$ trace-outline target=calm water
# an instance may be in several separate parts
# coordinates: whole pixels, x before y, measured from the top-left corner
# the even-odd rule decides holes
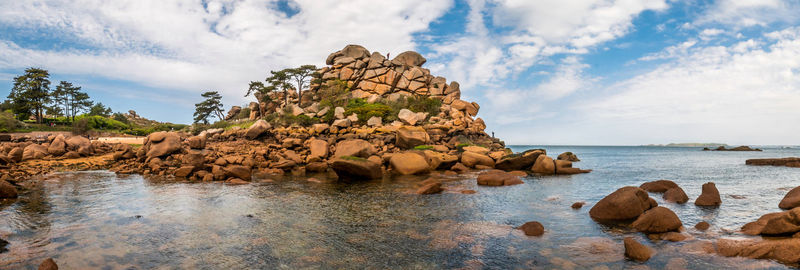
[[[508,187],[476,187],[474,174],[448,179],[444,186],[452,191],[441,194],[422,196],[410,194],[420,176],[359,183],[343,184],[316,176],[322,182],[308,181],[303,178],[270,180],[246,186],[230,186],[218,183],[188,183],[152,180],[137,176],[119,176],[106,172],[62,173],[47,178],[40,187],[24,194],[16,203],[0,206],[0,237],[9,241],[8,252],[0,254],[0,269],[34,269],[44,258],[53,257],[63,269],[99,268],[114,269],[173,269],[320,268],[419,269],[472,267],[493,269],[568,268],[591,268],[599,265],[614,269],[635,269],[643,264],[626,261],[622,256],[622,237],[634,236],[659,252],[645,264],[655,269],[678,265],[693,269],[726,268],[788,268],[777,263],[686,252],[693,241],[678,243],[646,240],[644,236],[624,228],[611,228],[596,224],[587,216],[591,205],[619,187],[660,179],[670,179],[682,186],[692,201],[685,205],[664,203],[660,195],[652,194],[660,203],[676,212],[691,235],[698,240],[718,238],[765,213],[778,211],[777,204],[789,188],[800,185],[800,168],[744,166],[747,158],[800,156],[798,149],[767,149],[763,152],[705,152],[692,148],[544,146],[552,157],[564,151],[573,151],[583,160],[576,167],[594,169],[593,173],[570,176],[525,178],[525,184]],[[723,205],[717,209],[698,208],[691,203],[700,194],[700,186],[707,181],[715,182],[722,195]],[[513,228],[532,220],[541,221],[547,230],[543,237],[528,237]],[[704,219],[714,226],[706,233],[697,232],[691,227]],[[571,210],[570,204],[584,200],[589,204],[581,210]],[[462,189],[475,189],[478,194],[466,195],[456,192]],[[513,149],[519,151],[540,146],[518,146]]]

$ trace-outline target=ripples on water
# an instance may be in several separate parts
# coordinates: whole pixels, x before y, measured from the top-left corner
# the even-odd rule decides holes
[[[722,268],[787,268],[774,262],[686,253],[683,249],[687,243],[654,242],[625,228],[612,228],[598,225],[589,218],[588,211],[595,202],[620,187],[660,179],[671,179],[678,183],[692,200],[684,205],[664,203],[659,194],[652,194],[660,204],[677,212],[689,233],[698,239],[713,239],[725,235],[723,229],[734,230],[766,213],[778,211],[777,204],[789,188],[800,185],[800,168],[744,166],[747,158],[800,156],[800,149],[767,149],[763,152],[705,152],[692,148],[544,146],[552,156],[565,151],[574,151],[583,161],[576,166],[594,169],[593,173],[569,176],[525,178],[526,184],[507,187],[477,187],[474,174],[451,179],[444,185],[452,192],[422,196],[411,194],[418,177],[345,184],[333,181],[311,182],[304,178],[284,179],[241,186],[230,186],[219,183],[190,183],[144,179],[140,176],[117,176],[108,172],[63,173],[47,179],[41,186],[26,193],[15,203],[0,206],[0,237],[9,241],[8,252],[0,254],[0,268],[33,268],[46,257],[53,257],[65,269],[98,268],[122,269],[183,268],[194,269],[297,268],[327,268],[416,269],[482,267],[495,269],[562,268],[583,268],[604,265],[612,269],[635,268],[641,264],[627,261],[621,256],[623,236],[634,236],[659,252],[645,264],[659,270],[668,264],[697,269]],[[723,204],[719,209],[698,208],[691,203],[700,193],[702,183],[714,181],[722,194]],[[527,237],[512,228],[532,220],[541,221],[547,230],[543,238]],[[696,232],[692,226],[703,219],[714,226],[706,233]],[[584,200],[589,204],[581,210],[571,210],[570,204]],[[611,255],[600,253],[598,243],[607,243]],[[462,189],[475,189],[478,194],[466,195],[456,192]],[[513,150],[520,151],[539,146],[517,146]]]

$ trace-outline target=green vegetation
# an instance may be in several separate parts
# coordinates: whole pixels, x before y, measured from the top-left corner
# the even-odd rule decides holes
[[[320,87],[319,94],[322,98],[320,102],[320,108],[330,107],[328,113],[322,118],[322,122],[331,123],[334,117],[334,108],[339,107],[345,108],[345,115],[357,114],[359,121],[365,122],[370,118],[374,116],[382,117],[383,122],[390,122],[398,120],[397,116],[402,109],[408,109],[414,112],[426,112],[432,115],[437,115],[441,106],[441,101],[427,97],[417,96],[401,97],[394,101],[383,100],[373,103],[367,103],[365,99],[350,97],[350,90],[345,81],[335,79],[328,81]]]
[[[23,123],[15,119],[13,114],[9,111],[3,111],[1,112],[0,113],[0,132],[10,132],[22,127]]]
[[[354,113],[358,116],[360,122],[366,122],[370,118],[376,116],[385,119],[389,117],[392,112],[391,107],[385,104],[381,103],[368,103],[363,99],[351,99],[348,105],[346,106],[344,115],[350,115]]]
[[[32,114],[35,118],[36,123],[42,123],[44,118],[47,106],[51,101],[50,88],[49,71],[38,68],[28,68],[23,75],[13,78],[13,86],[8,98],[10,101],[13,113],[17,114],[17,120],[23,120],[28,119]]]
[[[413,148],[415,150],[430,150],[434,149],[434,147],[430,145],[420,145]]]
[[[196,104],[195,103],[196,109],[194,115],[194,123],[201,123],[208,124],[208,119],[213,113],[220,121],[224,120],[221,99],[221,95],[216,91],[208,91],[201,94],[202,97],[206,99],[201,102]]]
[[[343,156],[339,158],[342,159],[347,160],[360,161],[365,161],[366,159],[360,157],[348,156]]]
[[[93,116],[109,117],[112,113],[112,109],[103,105],[102,103],[98,103],[89,108],[89,112],[88,115]]]

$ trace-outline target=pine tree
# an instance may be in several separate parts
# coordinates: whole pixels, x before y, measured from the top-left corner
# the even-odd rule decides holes
[[[218,117],[219,120],[223,120],[223,105],[221,102],[221,95],[216,91],[208,91],[201,94],[202,97],[206,99],[201,102],[196,104],[196,110],[194,114],[194,123],[200,123],[209,124],[208,119],[212,114]]]
[[[35,116],[37,123],[42,123],[43,118],[47,105],[50,101],[50,90],[49,71],[38,68],[29,68],[25,70],[25,74],[14,78],[13,88],[7,98],[13,103],[12,111],[17,114],[18,119],[24,120],[32,114]]]

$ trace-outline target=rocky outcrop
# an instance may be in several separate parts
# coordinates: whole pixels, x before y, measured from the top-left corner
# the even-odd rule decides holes
[[[725,148],[725,146],[720,146],[712,150],[707,148],[702,149],[705,151],[711,150],[712,151],[762,151],[761,149],[755,148],[755,149],[748,146],[740,146],[732,148]]]
[[[233,120],[241,111],[242,108],[239,106],[233,106],[227,113],[225,119],[227,121]]]
[[[30,144],[24,148],[22,158],[23,161],[27,160],[38,159],[44,158],[44,157],[48,155],[47,147],[37,144]]]
[[[637,218],[647,210],[657,206],[656,202],[650,198],[646,191],[636,187],[628,187],[621,188],[605,197],[592,207],[589,213],[592,218],[600,222],[632,220]]]
[[[645,246],[637,241],[631,237],[625,237],[623,242],[625,250],[625,256],[633,260],[643,262],[649,260],[654,252],[653,250]]]
[[[63,134],[58,134],[53,140],[47,149],[48,153],[54,156],[60,156],[66,153],[66,140]]]
[[[516,229],[518,229],[523,231],[525,235],[530,236],[540,236],[544,234],[544,229],[543,225],[539,222],[535,221],[530,221],[525,223],[521,226]]]
[[[792,264],[800,262],[800,238],[789,238],[791,239],[768,240],[750,240],[728,239],[719,239],[716,244],[718,253],[723,256],[732,257],[745,257],[755,259],[770,259],[785,263]]]
[[[763,166],[782,166],[800,168],[800,157],[789,157],[787,158],[778,158],[756,159],[750,159],[746,160],[745,165]]]
[[[166,156],[180,150],[181,146],[181,140],[179,135],[175,133],[169,132],[157,132],[151,134],[145,139],[145,143],[143,147],[147,157],[149,158]]]
[[[495,164],[493,159],[487,155],[469,151],[464,151],[461,156],[461,163],[466,166],[472,168],[476,168],[476,166],[494,167]]]
[[[779,207],[782,209],[792,209],[797,207],[800,206],[800,187],[795,187],[787,193],[781,201],[780,200]]]
[[[564,160],[572,162],[579,162],[580,160],[574,153],[570,152],[565,152],[557,156],[557,160]]]
[[[742,232],[749,235],[789,235],[800,232],[800,208],[795,208],[788,211],[765,214],[756,221],[747,224],[742,227]]]
[[[632,224],[633,228],[640,232],[647,233],[663,233],[673,231],[677,231],[682,225],[682,223],[676,214],[672,211],[670,209],[658,206],[646,211],[635,220]]]
[[[506,171],[523,170],[527,170],[531,168],[534,164],[539,156],[544,154],[545,152],[541,150],[537,149],[538,150],[529,150],[519,154],[508,155],[503,157],[496,163],[495,168]]]
[[[382,177],[382,172],[379,164],[360,158],[346,156],[342,158],[338,158],[332,162],[331,167],[340,179],[347,180],[364,180],[377,179]]]
[[[514,175],[510,173],[500,170],[493,170],[480,173],[477,178],[477,185],[496,186],[507,186],[519,184],[523,184],[524,182]]]
[[[702,192],[700,196],[695,200],[695,205],[700,206],[718,206],[722,203],[719,192],[713,182],[709,182],[702,185]]]

